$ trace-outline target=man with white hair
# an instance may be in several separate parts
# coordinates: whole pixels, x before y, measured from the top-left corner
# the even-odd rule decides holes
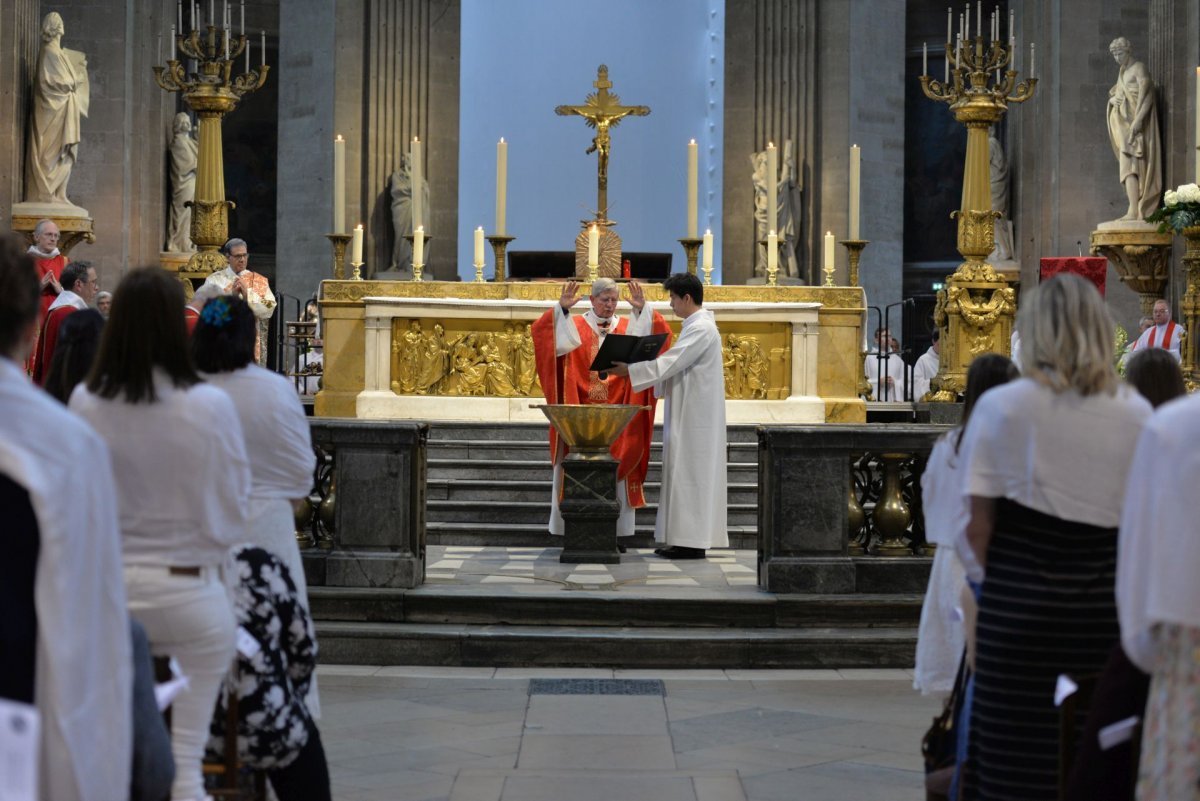
[[[1184,327],[1174,322],[1171,318],[1171,310],[1166,300],[1159,299],[1154,302],[1152,314],[1153,325],[1144,330],[1134,344],[1130,351],[1135,352],[1156,347],[1167,349],[1177,361],[1181,361],[1181,344],[1185,331]]]
[[[666,321],[657,311],[646,310],[644,292],[636,280],[629,280],[629,302],[633,310],[628,318],[615,315],[620,291],[614,279],[601,277],[592,284],[590,294],[591,307],[585,314],[572,316],[570,311],[582,298],[579,282],[565,282],[559,301],[531,326],[539,378],[548,404],[584,404],[595,403],[629,404],[649,407],[637,413],[612,447],[611,454],[619,461],[617,494],[620,504],[617,537],[626,537],[634,534],[635,509],[645,505],[643,486],[647,472],[653,427],[655,399],[651,391],[634,392],[627,377],[591,372],[589,368],[605,336],[610,333],[644,336],[653,333],[670,333]],[[550,441],[554,468],[549,529],[552,535],[563,536],[564,523],[559,507],[566,446],[551,426]]]

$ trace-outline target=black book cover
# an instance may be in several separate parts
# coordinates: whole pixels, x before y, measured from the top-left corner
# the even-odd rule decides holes
[[[588,370],[599,372],[611,369],[616,362],[633,363],[655,359],[668,336],[664,332],[641,337],[619,334],[609,334],[605,336],[595,358]]]

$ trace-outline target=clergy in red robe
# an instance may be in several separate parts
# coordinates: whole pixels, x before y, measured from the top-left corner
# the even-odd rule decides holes
[[[98,289],[98,280],[95,269],[87,262],[71,262],[62,270],[60,278],[63,289],[51,304],[41,326],[33,360],[32,379],[43,387],[48,376],[61,324],[71,313],[88,308]]]
[[[581,315],[571,315],[570,309],[581,300],[578,282],[567,282],[557,303],[532,325],[532,331],[538,375],[548,403],[563,404],[610,403],[644,405],[650,409],[639,412],[611,448],[612,456],[618,460],[618,497],[621,507],[618,522],[618,536],[631,536],[634,532],[634,511],[645,504],[643,485],[647,472],[653,427],[655,399],[651,391],[634,392],[627,377],[602,376],[588,370],[604,338],[609,332],[641,336],[653,333],[668,333],[668,348],[670,331],[662,314],[646,309],[643,290],[636,281],[629,281],[629,300],[632,310],[628,317],[617,317],[615,313],[620,291],[613,279],[599,278],[591,285],[591,309]],[[563,535],[563,519],[559,510],[562,479],[562,462],[568,449],[551,426],[550,441],[554,470],[550,534]]]
[[[51,305],[62,290],[60,276],[67,263],[66,257],[60,252],[57,246],[60,238],[59,228],[53,220],[43,219],[36,224],[33,235],[34,243],[28,250],[36,265],[40,284],[40,292],[39,319],[44,320]],[[37,341],[26,362],[26,371],[32,373],[37,352]]]

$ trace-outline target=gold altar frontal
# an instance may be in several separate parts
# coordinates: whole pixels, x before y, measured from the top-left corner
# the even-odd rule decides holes
[[[314,402],[317,416],[374,419],[532,421],[545,419],[530,403],[543,398],[536,376],[529,326],[559,299],[562,284],[556,282],[441,282],[325,280],[320,299],[324,348],[324,383]],[[865,298],[862,288],[801,286],[705,286],[705,307],[713,311],[722,336],[725,357],[727,417],[729,423],[768,423],[864,422],[866,406],[857,393],[861,376]],[[676,335],[681,322],[670,313],[664,291],[658,284],[644,285],[648,302],[665,316]],[[629,311],[624,301],[617,313]]]

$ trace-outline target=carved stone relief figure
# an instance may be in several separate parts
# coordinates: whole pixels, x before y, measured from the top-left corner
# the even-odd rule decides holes
[[[194,198],[196,175],[198,159],[198,143],[192,135],[192,123],[188,114],[181,112],[175,115],[170,151],[171,204],[169,209],[168,232],[165,251],[170,252],[193,252],[195,248],[190,238],[191,209],[188,205]]]
[[[1124,188],[1129,208],[1118,221],[1141,221],[1154,212],[1159,205],[1162,185],[1161,144],[1155,96],[1154,84],[1145,65],[1134,59],[1129,41],[1122,36],[1112,41],[1109,50],[1119,67],[1116,83],[1110,90],[1107,111],[1107,124],[1110,141],[1119,164],[1119,179]]]
[[[390,179],[391,209],[393,229],[395,240],[390,267],[393,270],[412,272],[412,247],[404,237],[413,234],[412,215],[413,200],[412,171],[410,156],[404,155],[400,169],[393,173]],[[422,207],[428,213],[429,207],[429,182],[423,178],[420,190],[422,194]],[[425,245],[427,262],[429,244]]]
[[[45,16],[41,27],[42,45],[39,53],[32,95],[31,117],[25,169],[25,201],[75,206],[67,198],[67,183],[76,160],[81,137],[81,118],[87,116],[90,96],[86,58],[83,53],[61,47],[64,30],[63,20],[57,12],[51,12]]]

